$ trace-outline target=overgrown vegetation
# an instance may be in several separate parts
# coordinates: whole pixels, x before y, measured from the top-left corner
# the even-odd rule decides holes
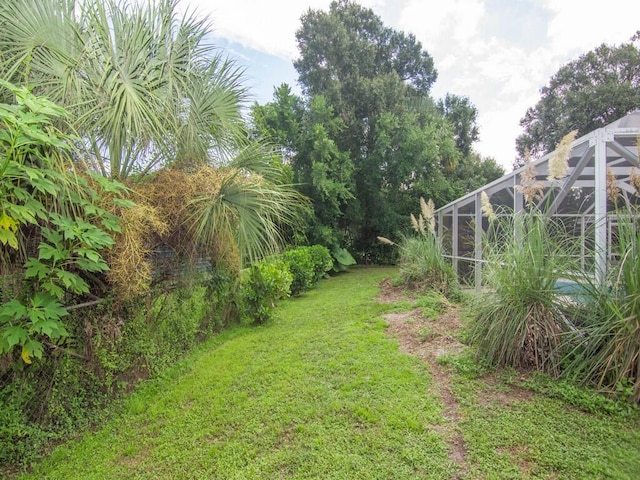
[[[476,364],[473,355],[449,356],[443,365],[453,370],[452,392],[461,414],[457,422],[447,415],[434,392],[434,377],[422,361],[399,352],[397,342],[386,335],[381,313],[398,310],[396,304],[380,304],[373,300],[379,280],[397,274],[395,269],[361,268],[332,278],[307,295],[284,302],[275,310],[275,320],[258,328],[236,327],[209,341],[157,379],[149,382],[127,399],[121,410],[104,428],[61,446],[22,478],[70,478],[81,469],[84,478],[174,478],[183,475],[222,478],[358,478],[452,478],[465,475],[471,478],[632,478],[639,467],[637,452],[640,441],[637,412],[600,408],[607,400],[600,395],[536,376],[524,380],[533,391],[524,388],[521,373],[507,370],[503,376],[488,376],[488,367]],[[449,427],[461,432],[465,457],[460,464],[449,457],[447,437],[441,433]]]
[[[120,228],[118,218],[99,206],[102,198],[108,198],[110,204],[126,208],[133,204],[121,198],[126,188],[117,182],[95,176],[75,169],[71,149],[72,138],[54,128],[54,122],[67,113],[45,99],[33,96],[25,89],[0,81],[0,88],[15,95],[16,104],[0,104],[0,242],[3,246],[0,256],[0,270],[2,274],[0,316],[0,355],[19,356],[25,364],[32,364],[32,357],[42,358],[45,348],[54,349],[63,344],[68,333],[63,317],[69,313],[62,306],[72,301],[82,301],[90,291],[89,281],[109,269],[101,254],[114,243],[113,236]]]
[[[312,209],[300,231],[310,242],[324,245],[329,248],[346,247],[360,263],[389,264],[396,261],[395,253],[376,242],[376,235],[397,239],[404,230],[404,221],[420,197],[431,198],[439,205],[443,205],[463,194],[501,176],[503,171],[492,158],[483,158],[472,149],[478,137],[477,111],[468,98],[449,94],[439,101],[432,97],[430,90],[437,77],[437,71],[431,56],[414,36],[387,26],[374,11],[349,0],[332,1],[327,9],[310,9],[302,16],[300,28],[295,32],[300,55],[294,64],[303,93],[298,97],[286,83],[274,89],[273,102],[253,107],[253,119],[257,131],[283,146],[282,153],[289,158],[297,188],[312,201]]]
[[[559,348],[568,328],[562,301],[556,285],[559,278],[571,271],[573,263],[562,234],[561,226],[549,221],[543,213],[534,207],[530,210],[516,215],[499,217],[490,225],[484,256],[483,274],[491,290],[479,297],[471,335],[481,357],[493,365],[528,369],[533,368],[559,375],[561,354]]]
[[[412,289],[426,291],[432,291],[440,293],[448,297],[455,298],[459,296],[460,290],[456,275],[449,261],[445,258],[442,244],[435,231],[435,220],[434,216],[435,208],[433,201],[426,202],[423,198],[420,198],[420,212],[417,217],[412,213],[410,217],[414,232],[414,236],[403,236],[398,245],[399,255],[399,282]],[[392,241],[379,235],[378,239],[381,243],[389,245],[397,245]]]
[[[640,285],[637,268],[640,257],[637,207],[622,195],[611,171],[607,175],[607,193],[615,211],[616,225],[612,252],[619,260],[608,265],[606,282],[601,282],[576,261],[579,252],[561,223],[557,222],[546,213],[543,197],[543,187],[532,164],[528,163],[517,188],[524,196],[528,210],[511,215],[495,215],[487,196],[483,193],[483,212],[489,219],[489,228],[485,238],[485,277],[492,290],[480,296],[471,329],[471,335],[481,357],[490,364],[503,367],[532,368],[558,376],[565,376],[636,403],[640,403],[640,315],[638,297]],[[563,138],[549,164],[549,180],[553,189],[554,182],[566,176],[567,162],[575,130]],[[560,279],[572,279],[579,288],[579,294],[568,294],[559,288]],[[632,168],[630,174],[631,185],[639,185],[640,174]],[[624,207],[619,206],[624,198]]]
[[[614,252],[620,260],[610,268],[607,285],[597,285],[588,275],[581,279],[583,286],[582,303],[576,306],[572,313],[582,324],[582,336],[572,337],[570,344],[573,348],[567,367],[567,374],[600,388],[627,397],[631,402],[640,403],[640,272],[638,268],[640,260],[640,230],[638,226],[638,213],[632,208],[628,213],[618,212],[617,233]]]

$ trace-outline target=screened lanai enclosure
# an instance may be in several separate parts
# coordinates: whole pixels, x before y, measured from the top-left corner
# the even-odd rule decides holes
[[[582,268],[592,272],[595,280],[602,283],[605,279],[608,265],[616,259],[611,247],[614,242],[619,215],[629,215],[629,205],[640,206],[638,192],[634,186],[640,174],[638,139],[640,132],[640,111],[635,111],[603,128],[596,130],[573,141],[570,146],[566,176],[557,180],[549,181],[550,162],[556,155],[555,151],[530,163],[535,169],[535,183],[542,189],[534,205],[551,220],[576,238]],[[522,183],[531,180],[523,167],[441,208],[436,211],[437,233],[461,281],[478,288],[482,285],[483,235],[489,227],[489,220],[482,215],[481,193],[485,191],[497,215],[516,215],[532,207],[525,200]],[[619,201],[613,202],[607,194],[607,187],[619,190]]]

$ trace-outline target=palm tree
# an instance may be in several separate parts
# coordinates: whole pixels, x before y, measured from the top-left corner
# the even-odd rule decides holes
[[[197,172],[203,165],[228,167],[213,177],[222,183],[198,189],[185,205],[184,225],[174,225],[179,231],[189,230],[190,246],[211,257],[227,241],[244,259],[252,260],[272,252],[282,243],[281,227],[295,221],[296,206],[301,200],[293,188],[275,179],[264,166],[269,165],[270,153],[263,145],[249,140],[242,117],[242,106],[248,94],[242,84],[242,70],[219,53],[207,40],[210,23],[192,13],[179,15],[177,0],[160,0],[149,2],[130,2],[114,0],[4,0],[0,5],[0,77],[22,85],[66,108],[70,114],[64,127],[76,134],[89,167],[111,178],[146,180],[149,173],[165,167],[180,167],[184,173]]]
[[[109,0],[5,0],[0,8],[0,71],[3,78],[18,84],[27,84],[39,95],[45,96],[71,112],[70,126],[82,140],[91,166],[114,178],[124,179],[134,174],[144,174],[161,166],[179,162],[196,163],[206,162],[213,147],[222,152],[232,151],[243,132],[241,108],[247,94],[241,83],[241,70],[220,55],[206,39],[210,24],[192,14],[178,15],[176,0],[161,0],[147,4]]]

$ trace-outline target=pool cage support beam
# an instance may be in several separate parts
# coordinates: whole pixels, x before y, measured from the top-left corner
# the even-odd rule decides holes
[[[452,247],[453,267],[455,272],[458,273],[459,271],[458,267],[459,243],[458,244],[459,236],[459,208],[457,204],[454,204],[453,208],[452,217]]]
[[[474,265],[474,279],[476,291],[480,291],[482,286],[482,236],[483,232],[482,225],[481,192],[477,192],[475,196],[475,236],[474,234],[475,242],[474,256],[475,260]]]
[[[595,170],[594,175],[595,197],[594,211],[595,247],[595,280],[597,285],[604,285],[606,281],[607,269],[607,198],[606,181],[607,159],[607,143],[608,137],[603,129],[598,129],[591,141],[595,142]]]

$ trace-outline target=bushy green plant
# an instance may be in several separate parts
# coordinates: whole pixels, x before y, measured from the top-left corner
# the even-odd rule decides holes
[[[298,295],[310,289],[315,284],[315,266],[310,252],[308,247],[299,247],[294,249],[283,252],[280,257],[287,265],[293,277],[291,285],[291,295]]]
[[[613,248],[620,259],[618,263],[610,266],[609,281],[606,285],[597,285],[588,274],[579,279],[583,287],[581,299],[577,314],[584,324],[581,336],[570,337],[577,346],[572,350],[572,357],[567,367],[569,375],[611,392],[624,393],[633,402],[640,403],[640,229],[637,216],[619,214],[618,219],[617,241]]]
[[[72,296],[89,293],[87,277],[105,272],[109,268],[99,252],[113,245],[112,233],[119,230],[118,219],[99,206],[100,200],[109,196],[124,206],[132,204],[116,197],[125,190],[123,185],[104,178],[94,177],[91,182],[75,173],[71,149],[74,139],[55,129],[54,122],[66,115],[65,111],[44,98],[34,96],[25,88],[19,88],[0,80],[0,88],[14,96],[17,104],[0,104],[0,231],[0,243],[4,245],[0,258],[3,270],[23,276],[10,292],[0,292],[3,297],[14,297],[0,306],[0,354],[21,350],[21,359],[30,364],[33,357],[42,358],[46,344],[56,345],[69,335],[63,320],[67,313],[62,304]]]
[[[347,270],[349,266],[356,265],[356,261],[350,253],[344,248],[336,247],[331,252],[334,261],[333,266],[334,271],[339,272],[343,272]]]
[[[572,271],[571,247],[563,238],[561,226],[549,221],[539,210],[533,208],[517,215],[500,217],[494,220],[485,239],[485,257],[487,261],[483,266],[483,272],[490,291],[479,296],[472,322],[471,338],[477,347],[480,357],[492,365],[520,368],[535,368],[556,375],[560,372],[560,355],[559,348],[567,323],[557,289],[557,280]]]
[[[330,252],[326,247],[319,245],[298,247],[284,252],[279,257],[288,264],[289,269],[293,276],[291,291],[291,295],[297,295],[311,288],[332,269],[334,264]]]
[[[263,323],[270,319],[274,308],[277,301],[289,295],[293,277],[286,262],[278,259],[268,258],[258,262],[254,263],[245,273],[241,286],[241,292],[243,303],[244,316],[257,323]]]
[[[314,284],[326,276],[328,272],[332,270],[334,266],[334,262],[330,252],[327,248],[321,245],[315,245],[308,247],[314,267]]]
[[[210,303],[209,328],[215,331],[219,331],[230,324],[233,320],[238,318],[239,314],[239,291],[240,287],[238,275],[235,272],[223,267],[213,267],[210,271],[205,281],[207,289],[207,296]]]

